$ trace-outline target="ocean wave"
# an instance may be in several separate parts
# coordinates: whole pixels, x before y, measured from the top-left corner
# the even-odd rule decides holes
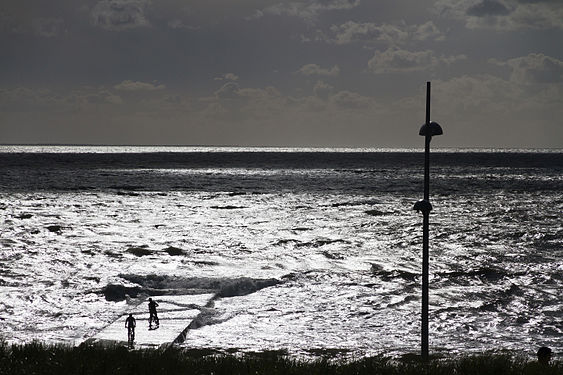
[[[107,301],[117,302],[128,299],[126,297],[136,298],[142,294],[150,294],[150,289],[138,287],[136,286],[132,287],[128,287],[123,285],[117,284],[109,284],[104,287],[100,291],[104,296]]]
[[[476,269],[472,269],[459,271],[436,272],[437,277],[451,279],[449,280],[460,278],[478,278],[485,281],[492,282],[500,280],[504,278],[516,276],[516,273],[503,269],[499,267],[484,267],[480,267]]]
[[[421,275],[418,273],[400,269],[386,270],[383,266],[373,263],[371,265],[371,273],[375,276],[379,278],[384,281],[391,281],[395,279],[402,279],[406,281],[413,282],[417,280]]]
[[[211,278],[203,277],[187,278],[172,276],[151,274],[146,275],[123,274],[119,276],[133,285],[109,284],[104,287],[100,291],[108,301],[120,301],[124,300],[128,297],[135,298],[144,295],[181,294],[194,294],[215,293],[215,298],[242,296],[247,295],[268,287],[274,286],[283,282],[282,280],[274,279],[257,279],[245,277],[235,278]]]

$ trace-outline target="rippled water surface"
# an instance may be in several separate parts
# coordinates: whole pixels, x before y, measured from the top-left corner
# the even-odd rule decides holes
[[[408,150],[311,150],[184,148],[3,147],[0,151],[0,317],[3,338],[15,343],[35,339],[78,343],[90,337],[149,295],[197,293],[216,293],[216,299],[204,309],[188,333],[184,346],[244,350],[283,349],[304,355],[328,348],[357,356],[384,352],[394,354],[418,351],[420,326],[421,216],[411,209],[422,194],[422,153]],[[431,197],[434,208],[431,215],[430,344],[432,351],[479,351],[503,348],[531,353],[542,344],[563,352],[563,224],[563,151],[468,151],[444,150],[433,153]]]

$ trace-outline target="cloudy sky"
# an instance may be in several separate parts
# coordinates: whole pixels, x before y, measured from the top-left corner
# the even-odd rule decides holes
[[[432,120],[441,123],[445,134],[432,142],[438,147],[563,147],[563,0],[112,0],[3,0],[0,5],[0,143],[156,144],[286,146],[423,147],[417,130],[424,121],[426,81],[432,81]]]

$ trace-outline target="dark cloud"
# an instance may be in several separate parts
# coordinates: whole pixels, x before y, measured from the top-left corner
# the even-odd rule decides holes
[[[409,34],[403,27],[386,24],[381,25],[373,23],[360,23],[352,21],[349,21],[340,25],[335,25],[331,26],[331,32],[335,35],[330,41],[339,44],[344,44],[356,42],[367,42],[384,41],[390,44],[400,43],[408,38]]]
[[[441,41],[445,39],[444,35],[432,21],[419,25],[409,25],[402,23],[396,25],[383,23],[379,24],[371,22],[362,22],[348,21],[339,25],[332,24],[329,31],[323,32],[317,31],[315,36],[306,38],[306,41],[322,41],[339,45],[358,43],[368,46],[372,46],[383,43],[389,45],[400,45],[415,41]]]
[[[527,4],[533,4],[550,3],[561,3],[561,0],[517,0],[517,2]]]
[[[563,61],[543,54],[532,53],[526,56],[510,59],[505,61],[493,60],[489,62],[510,68],[511,72],[510,77],[511,81],[524,84],[531,83],[539,83],[550,84],[563,83]]]
[[[492,0],[484,0],[480,3],[476,4],[472,6],[467,9],[467,14],[471,16],[483,17],[488,16],[493,16],[506,15],[510,13],[510,10],[502,3],[498,1]]]
[[[145,91],[162,90],[166,88],[164,84],[150,83],[136,81],[126,80],[118,84],[113,87],[117,90],[128,91]]]
[[[149,4],[149,0],[102,0],[95,5],[91,12],[91,21],[92,25],[97,26],[103,29],[113,31],[118,31],[142,27],[149,26],[149,22],[145,15],[145,10]]]
[[[464,22],[466,27],[470,29],[485,29],[509,31],[520,30],[538,30],[563,29],[563,8],[560,0],[545,0],[541,1],[523,0],[484,0],[469,6],[467,0],[435,0],[434,7],[435,11],[443,17],[454,19]]]
[[[316,64],[306,64],[301,67],[297,72],[303,75],[308,76],[314,75],[329,76],[338,76],[340,72],[340,69],[338,65],[336,65],[330,68],[323,68]]]
[[[308,19],[314,18],[324,11],[352,9],[360,5],[360,0],[293,0],[295,1],[281,2],[267,7],[252,15],[255,17],[266,14],[282,16],[281,15],[293,16]]]
[[[441,41],[445,40],[445,35],[431,20],[423,24],[419,25],[412,26],[410,31],[413,36],[413,39],[421,41],[430,40]]]
[[[431,50],[417,51],[412,51],[395,48],[390,48],[384,51],[376,51],[373,57],[369,60],[368,64],[369,70],[377,74],[388,73],[412,72],[432,69],[445,64],[451,64],[457,61],[466,59],[466,55],[446,56],[442,55],[438,56]]]

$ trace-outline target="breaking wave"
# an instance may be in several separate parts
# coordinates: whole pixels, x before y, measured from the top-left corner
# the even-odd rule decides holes
[[[108,301],[119,301],[126,300],[127,297],[134,298],[145,296],[169,294],[201,294],[210,293],[215,295],[215,298],[241,296],[251,294],[259,290],[282,283],[282,281],[277,279],[257,279],[245,277],[235,278],[210,278],[204,277],[186,278],[174,276],[160,275],[153,274],[145,275],[123,274],[119,276],[129,283],[134,285],[127,286],[118,284],[109,284],[100,290]]]

